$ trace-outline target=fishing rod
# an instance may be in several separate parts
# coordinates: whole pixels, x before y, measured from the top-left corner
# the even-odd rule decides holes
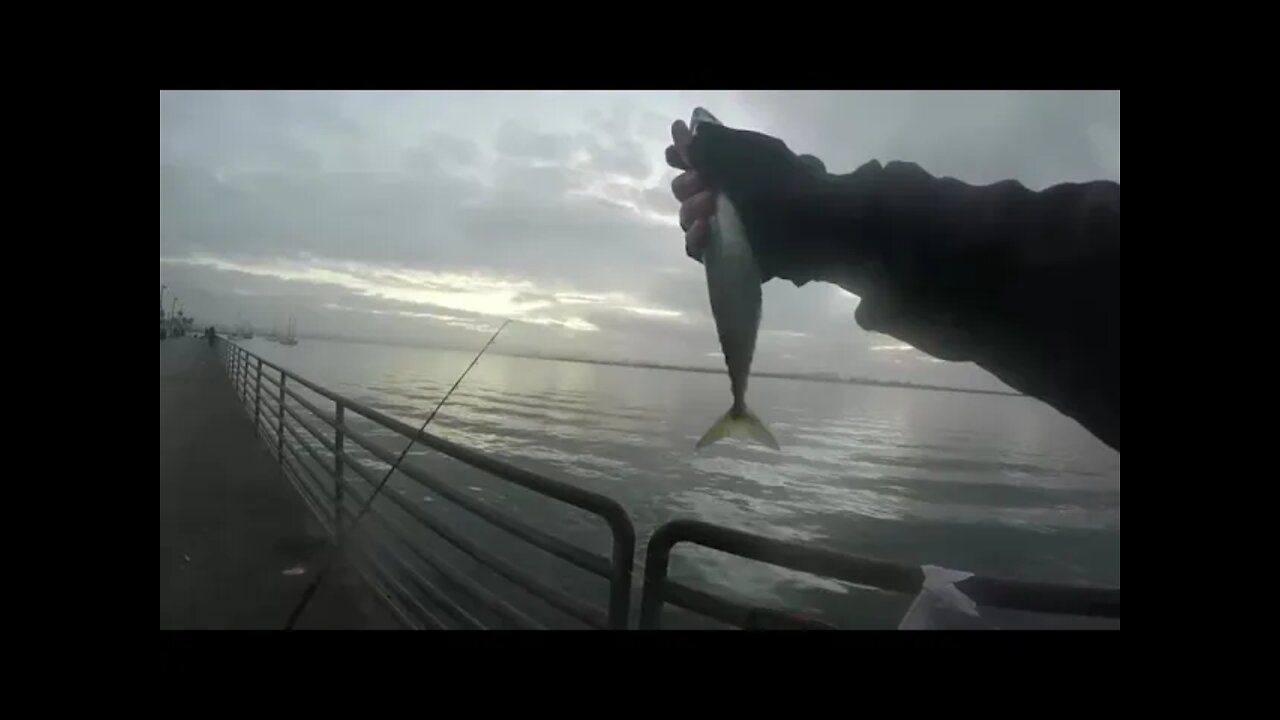
[[[425,428],[434,418],[444,404],[502,331],[512,321],[508,319],[503,322],[429,414],[415,436],[411,438],[351,523],[346,532],[333,547],[324,565],[316,575],[291,613],[285,626],[284,630],[292,630],[296,622],[311,600],[334,563],[340,555],[347,539],[353,536],[356,526],[371,507],[375,499],[382,490]],[[340,523],[340,508],[335,508],[335,520]]]

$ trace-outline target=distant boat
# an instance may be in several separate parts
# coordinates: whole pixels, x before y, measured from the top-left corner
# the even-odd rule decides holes
[[[230,338],[251,339],[254,337],[252,327],[248,322],[244,320],[243,315],[240,314],[238,326],[235,327],[230,334]]]
[[[297,345],[298,342],[295,336],[295,332],[296,322],[295,318],[291,315],[288,322],[286,334],[284,337],[278,339],[279,343],[289,346]]]

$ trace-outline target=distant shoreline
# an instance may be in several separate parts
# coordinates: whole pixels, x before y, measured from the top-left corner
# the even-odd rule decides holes
[[[832,373],[791,373],[760,371],[752,371],[752,377],[882,387],[1018,397],[1029,397],[1021,393],[1011,391],[968,388],[896,381],[879,380],[842,376]],[[531,359],[670,371],[721,374],[726,371],[722,368],[710,368],[691,366],[668,365],[656,363],[618,361],[511,353],[494,351],[494,354],[527,359]]]
[[[758,371],[752,373],[753,377],[804,381],[851,385],[1014,397],[1029,397],[1024,394],[1012,391],[970,388],[842,376],[835,373],[794,373]],[[720,374],[725,372],[723,368],[671,365],[658,363],[567,357],[508,352],[495,349],[491,353],[508,357],[598,365],[669,371]],[[382,346],[442,350],[458,352],[475,352],[472,348],[435,347],[418,344],[368,339],[318,335],[297,335],[301,338]]]

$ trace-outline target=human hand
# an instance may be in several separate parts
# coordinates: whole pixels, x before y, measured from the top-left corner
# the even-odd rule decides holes
[[[764,134],[711,124],[700,125],[696,138],[685,121],[674,122],[671,129],[673,144],[666,149],[666,161],[672,167],[684,171],[672,181],[672,194],[681,202],[680,223],[685,233],[686,254],[700,262],[710,235],[710,221],[715,212],[718,192],[724,192],[733,201],[743,222],[765,279],[776,275],[798,280],[792,271],[804,263],[792,262],[801,243],[789,243],[789,234],[798,226],[795,215],[804,205],[796,201],[812,189],[825,170],[820,160],[812,156],[797,156],[782,141]]]

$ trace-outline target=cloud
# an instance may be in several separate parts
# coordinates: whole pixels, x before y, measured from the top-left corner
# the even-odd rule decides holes
[[[576,146],[575,138],[570,135],[542,132],[530,128],[515,120],[508,120],[502,125],[495,142],[495,150],[504,156],[548,161],[568,161]]]
[[[695,363],[718,351],[702,268],[686,258],[669,184],[675,173],[662,162],[671,121],[704,104],[729,124],[775,133],[798,151],[816,153],[834,171],[848,171],[870,158],[914,160],[931,172],[979,183],[1014,177],[1035,188],[1063,181],[1119,176],[1119,93],[1075,93],[643,92],[400,93],[396,92],[165,92],[160,97],[160,248],[162,278],[193,312],[223,324],[243,318],[263,326],[294,313],[303,333],[311,331],[415,341],[464,342],[507,316],[518,319],[512,342],[584,355]],[[890,339],[861,332],[852,318],[858,299],[831,286],[794,287],[777,279],[766,285],[757,365],[786,370],[819,370],[927,381],[998,384],[971,366],[930,361]]]
[[[276,258],[253,261],[231,260],[208,256],[194,256],[183,258],[161,258],[162,266],[188,266],[286,282],[335,287],[348,291],[358,298],[375,300],[393,308],[384,312],[408,317],[428,317],[447,321],[459,319],[440,311],[463,312],[473,317],[506,318],[542,325],[556,325],[575,331],[597,331],[599,327],[579,316],[582,311],[574,306],[589,305],[596,315],[632,314],[675,321],[683,319],[682,311],[649,305],[625,293],[594,294],[575,291],[557,291],[552,285],[541,289],[530,279],[512,279],[475,272],[463,273],[436,272],[310,257],[301,260]],[[374,313],[383,311],[331,302],[324,305],[331,309]],[[237,295],[254,296],[254,291],[238,290]],[[430,308],[419,311],[406,308]]]

